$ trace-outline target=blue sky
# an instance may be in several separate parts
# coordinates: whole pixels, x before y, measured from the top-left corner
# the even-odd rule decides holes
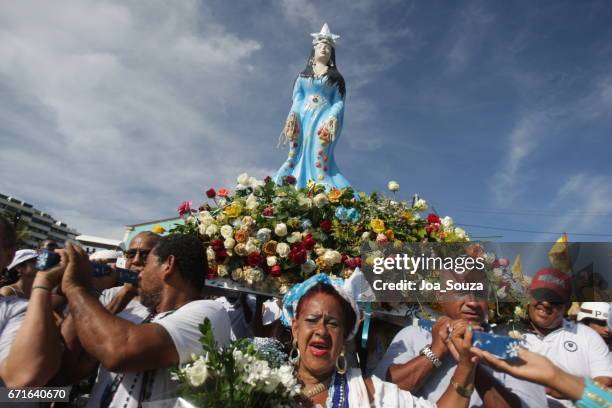
[[[612,5],[607,1],[493,2],[421,2],[365,0],[309,2],[299,0],[231,2],[161,1],[144,2],[59,0],[54,2],[3,2],[0,11],[0,191],[25,200],[63,220],[83,233],[121,238],[124,225],[173,216],[180,200],[202,201],[207,187],[232,187],[242,171],[260,177],[273,173],[287,155],[275,145],[289,107],[292,81],[304,65],[309,52],[310,35],[325,22],[342,37],[337,47],[337,63],[347,83],[345,126],[335,153],[338,165],[357,189],[364,191],[384,190],[389,179],[401,184],[400,198],[409,199],[416,191],[442,215],[451,215],[457,223],[515,230],[570,232],[570,240],[612,240],[612,31]],[[510,241],[544,241],[556,239],[557,235],[466,227],[472,235]],[[602,234],[586,237],[571,233]]]

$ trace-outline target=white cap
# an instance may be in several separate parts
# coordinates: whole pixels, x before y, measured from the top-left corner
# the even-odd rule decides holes
[[[121,251],[107,250],[99,250],[101,251],[97,251],[90,255],[89,259],[92,261],[107,260],[111,260],[119,258],[123,256],[123,254]]]
[[[23,249],[25,250],[20,250],[16,251],[15,255],[12,261],[8,267],[6,268],[9,270],[17,266],[22,263],[35,258],[39,255],[36,251],[29,249]]]
[[[586,318],[607,321],[610,311],[610,305],[606,302],[585,302],[581,304],[577,317],[577,321],[581,321]]]

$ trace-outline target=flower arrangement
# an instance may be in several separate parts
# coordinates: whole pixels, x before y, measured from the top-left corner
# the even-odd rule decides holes
[[[440,218],[435,213],[422,218],[420,214],[428,209],[426,201],[417,197],[410,203],[393,200],[377,193],[368,194],[348,188],[326,190],[324,186],[313,182],[303,189],[294,188],[295,178],[287,176],[281,186],[277,185],[269,178],[259,180],[244,173],[237,178],[238,184],[234,191],[208,189],[204,194],[207,200],[197,211],[191,208],[191,202],[183,202],[177,211],[185,220],[185,225],[177,225],[169,233],[195,233],[206,243],[209,264],[208,279],[222,277],[267,293],[285,293],[291,285],[319,272],[348,277],[362,262],[360,252],[363,242],[375,241],[380,245],[393,245],[397,247],[410,242],[466,242],[470,239],[463,229],[455,227],[451,217]],[[400,187],[395,181],[388,185],[393,193]]]
[[[223,348],[219,348],[214,339],[210,321],[206,319],[200,327],[204,354],[198,357],[194,356],[193,362],[173,372],[173,379],[180,382],[178,395],[194,406],[209,408],[280,407],[289,407],[294,398],[300,393],[300,386],[295,378],[293,366],[288,363],[287,357],[282,351],[282,346],[277,340],[269,338],[240,339]]]

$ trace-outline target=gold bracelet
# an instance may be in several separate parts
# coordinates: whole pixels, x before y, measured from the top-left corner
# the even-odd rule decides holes
[[[52,289],[46,286],[42,285],[33,285],[32,288],[32,290],[37,289],[42,289],[46,290],[50,292],[52,291]]]
[[[460,385],[456,382],[451,379],[450,383],[457,393],[461,396],[469,399],[471,396],[474,390],[474,386],[473,384],[469,384],[465,386]]]

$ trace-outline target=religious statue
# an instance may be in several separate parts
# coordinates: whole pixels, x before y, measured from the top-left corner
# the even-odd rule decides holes
[[[340,172],[334,160],[334,149],[342,129],[344,112],[345,88],[344,79],[338,70],[335,57],[335,44],[339,36],[331,33],[326,22],[319,33],[312,33],[313,47],[306,66],[296,79],[293,90],[293,102],[280,139],[285,143],[289,143],[290,147],[287,160],[276,173],[273,178],[277,184],[282,184],[284,177],[295,176],[297,188],[305,188],[310,180],[330,188],[343,188],[351,185]]]

